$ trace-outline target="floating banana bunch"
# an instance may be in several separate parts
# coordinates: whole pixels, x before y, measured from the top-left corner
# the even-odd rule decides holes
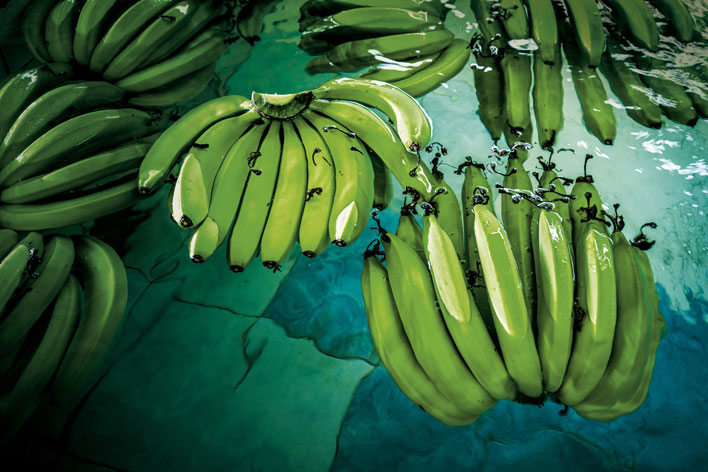
[[[80,400],[97,380],[102,363],[119,333],[127,300],[127,278],[122,262],[114,250],[100,240],[87,236],[70,237],[57,235],[44,237],[32,231],[22,237],[13,231],[4,229],[2,239],[17,241],[6,254],[0,255],[0,278],[3,282],[0,292],[0,310],[4,314],[0,327],[2,347],[0,402],[0,445],[4,443],[16,433],[35,410],[47,401],[70,407]]]

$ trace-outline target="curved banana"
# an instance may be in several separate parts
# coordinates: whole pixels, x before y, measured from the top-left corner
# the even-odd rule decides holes
[[[45,23],[45,37],[48,51],[50,56],[54,62],[66,63],[70,63],[74,61],[73,49],[74,31],[74,21],[78,13],[81,6],[81,2],[76,0],[59,0],[51,9]]]
[[[662,71],[666,70],[667,66],[665,62],[661,60],[647,56],[635,56],[634,59],[637,65],[644,71],[648,71],[649,73],[644,72],[640,74],[641,81],[664,99],[659,101],[662,112],[671,120],[693,127],[698,121],[699,117],[693,107],[693,103],[682,85],[662,76]]]
[[[526,12],[521,0],[500,0],[499,3],[500,9],[504,12],[501,18],[505,30],[510,39],[525,39],[530,37],[529,30],[529,26]]]
[[[13,247],[6,256],[0,259],[0,311],[2,311],[5,307],[22,280],[25,269],[30,259],[30,248],[24,244],[18,244]]]
[[[642,47],[654,51],[658,51],[659,38],[658,29],[648,5],[642,0],[603,0],[603,3],[612,9],[612,18],[619,26],[625,35],[633,38],[633,42]]]
[[[440,393],[418,362],[404,331],[391,289],[387,272],[376,257],[369,256],[364,259],[364,267],[362,273],[362,291],[371,337],[379,357],[396,384],[411,401],[442,422],[449,425],[460,425],[469,424],[476,420],[477,414],[466,413]]]
[[[544,170],[539,180],[540,187],[550,190],[552,184],[554,193],[561,199],[567,195],[564,185],[563,179],[557,175],[553,169],[555,165],[548,166],[541,162]],[[561,217],[565,235],[571,242],[571,249],[573,240],[573,226],[570,214],[570,202],[556,201],[553,211]],[[571,258],[574,257],[571,250]]]
[[[330,100],[347,100],[360,103],[369,107],[378,109],[392,121],[401,140],[407,149],[414,150],[412,146],[422,149],[427,145],[432,135],[432,121],[420,104],[410,96],[396,87],[384,82],[360,79],[338,78],[327,82],[311,92],[316,98]]]
[[[0,186],[9,186],[64,162],[77,160],[81,157],[92,152],[129,139],[143,137],[156,129],[150,126],[152,116],[136,109],[123,108],[101,110],[89,112],[63,122],[43,134],[0,170]]]
[[[531,35],[538,47],[538,52],[535,56],[540,58],[544,63],[551,65],[555,64],[561,57],[556,53],[559,49],[560,45],[557,27],[557,22],[552,0],[525,0],[528,8],[529,20],[531,28]]]
[[[391,83],[409,77],[414,74],[423,70],[433,64],[440,56],[442,52],[437,52],[432,54],[412,59],[408,59],[400,61],[394,61],[391,63],[386,63],[371,67],[366,72],[359,76],[360,79],[375,80]]]
[[[263,265],[269,269],[276,270],[280,268],[281,264],[289,255],[297,239],[307,191],[308,177],[308,165],[304,147],[298,135],[294,126],[291,122],[284,122],[282,126],[283,142],[277,183],[273,196],[267,221],[264,228],[260,244],[260,252]]]
[[[396,81],[393,85],[397,86],[412,96],[417,97],[421,96],[436,88],[442,83],[446,82],[454,77],[463,69],[467,62],[470,54],[467,41],[459,39],[453,39],[446,48],[442,50],[440,57],[430,66],[404,79]]]
[[[161,185],[180,157],[195,141],[197,137],[212,125],[222,119],[242,114],[252,109],[253,105],[251,101],[243,96],[229,95],[214,99],[195,107],[164,131],[147,154],[140,167],[138,182],[138,187],[141,194],[148,194]]]
[[[507,234],[499,221],[489,209],[487,205],[477,204],[472,208],[475,213],[474,232],[485,282],[494,318],[494,322],[503,357],[508,373],[516,383],[520,392],[529,397],[538,397],[543,393],[541,368],[530,320],[523,293],[521,280]]]
[[[405,207],[401,211],[396,232],[396,236],[400,238],[405,243],[414,249],[424,263],[427,261],[423,241],[423,230],[413,214]]]
[[[119,0],[86,0],[81,9],[76,22],[73,40],[73,55],[76,62],[83,66],[88,66],[93,52],[100,39],[100,35],[106,28],[107,23],[115,10],[116,3],[120,6]]]
[[[38,61],[45,63],[52,63],[52,58],[49,53],[45,39],[45,25],[50,12],[56,1],[57,0],[35,0],[30,7],[26,9],[22,22],[22,32],[24,41],[30,52]]]
[[[314,16],[327,16],[343,10],[368,7],[387,7],[400,8],[415,11],[425,11],[442,18],[446,10],[441,2],[428,2],[417,0],[308,0],[300,7],[301,17],[305,19]]]
[[[12,250],[19,240],[19,236],[17,232],[13,230],[4,228],[0,228],[0,261],[6,257],[11,250]]]
[[[467,414],[478,415],[495,405],[496,400],[485,391],[471,373],[458,353],[436,306],[435,290],[426,266],[413,249],[393,234],[387,233],[382,236],[392,293],[406,334],[417,359],[423,369],[440,392]]]
[[[238,213],[229,239],[227,251],[227,259],[232,272],[243,272],[256,253],[270,210],[270,206],[273,198],[282,152],[281,121],[272,121],[260,145],[254,158],[254,164],[261,172],[257,174],[253,173],[249,176]]]
[[[252,45],[261,38],[257,36],[263,28],[263,21],[265,16],[272,11],[279,0],[250,0],[240,9],[236,17],[236,27],[239,34]]]
[[[77,276],[82,282],[84,290],[84,301],[79,320],[78,328],[60,365],[49,393],[52,403],[71,404],[79,400],[91,386],[91,382],[95,381],[104,358],[111,348],[121,329],[124,311],[127,303],[128,285],[125,269],[119,256],[108,244],[89,236],[75,236],[73,240],[76,248],[76,258]]]
[[[529,93],[532,81],[531,66],[530,56],[513,50],[507,50],[501,60],[500,64],[504,78],[505,107],[507,123],[513,132],[519,132],[530,126],[530,104]]]
[[[374,190],[373,207],[379,210],[383,210],[389,206],[393,198],[393,191],[394,193],[392,175],[378,155],[374,151],[367,147],[367,152],[370,156],[374,173]]]
[[[159,89],[140,93],[129,97],[126,102],[130,106],[145,108],[162,108],[176,105],[197,96],[206,86],[214,75],[216,62],[203,68],[175,80]]]
[[[557,135],[563,124],[563,95],[564,97],[562,70],[563,66],[559,48],[556,48],[554,59],[551,63],[547,63],[538,53],[534,57],[533,67],[534,83],[532,93],[537,129],[538,140],[543,149],[552,149]]]
[[[330,150],[322,137],[314,126],[308,121],[302,118],[297,118],[293,122],[303,144],[308,168],[307,195],[300,224],[298,239],[301,250],[305,256],[312,258],[322,253],[331,242],[329,235],[329,218],[336,189],[335,184],[335,170]]]
[[[470,5],[474,15],[477,21],[478,27],[483,37],[485,45],[484,52],[486,53],[492,41],[498,38],[500,48],[503,49],[508,40],[503,24],[499,21],[497,16],[494,16],[490,8],[493,3],[488,0],[471,0]]]
[[[683,42],[691,42],[695,36],[694,21],[689,12],[687,7],[682,0],[649,0],[649,2],[659,9],[659,10],[667,19],[667,25],[669,29],[676,38]]]
[[[503,131],[506,126],[506,103],[504,93],[504,78],[500,63],[500,58],[496,56],[485,56],[481,54],[476,54],[476,66],[473,66],[473,70],[475,90],[479,105],[478,113],[482,122],[491,135],[492,139],[495,143],[501,138]],[[478,0],[481,3],[485,0]]]
[[[589,68],[594,68],[600,65],[602,54],[605,48],[605,33],[600,12],[596,0],[564,0],[567,7],[574,26],[576,36],[580,51]],[[567,40],[564,37],[563,42]]]

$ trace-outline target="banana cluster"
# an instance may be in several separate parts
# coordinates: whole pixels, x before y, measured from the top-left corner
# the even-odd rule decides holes
[[[332,242],[339,246],[349,245],[365,230],[372,206],[385,207],[392,197],[392,175],[402,184],[428,199],[437,191],[445,193],[435,200],[441,207],[441,222],[454,238],[462,252],[462,225],[455,195],[443,181],[437,180],[420,160],[420,150],[430,139],[432,132],[430,119],[417,102],[398,88],[383,82],[344,78],[327,82],[315,90],[288,95],[253,94],[251,99],[234,95],[217,98],[195,108],[177,121],[161,135],[150,149],[139,169],[139,191],[146,195],[160,186],[184,154],[168,200],[173,220],[184,228],[195,228],[190,244],[190,257],[196,262],[206,261],[230,234],[227,252],[229,266],[236,272],[242,272],[258,251],[265,266],[276,271],[298,241],[302,252],[309,257],[316,257]],[[391,126],[366,106],[378,109],[391,120]]]
[[[455,39],[453,33],[443,27],[443,19],[448,9],[440,2],[422,2],[414,0],[401,0],[384,2],[372,0],[308,0],[301,8],[300,26],[303,33],[299,46],[310,54],[326,54],[312,59],[306,68],[309,73],[356,71],[367,66],[374,66],[361,75],[362,78],[385,81],[394,84],[414,97],[420,96],[434,89],[460,72],[469,59],[469,50],[467,42],[461,39]]]
[[[124,267],[119,257],[111,247],[97,239],[87,236],[45,236],[32,231],[23,235],[9,229],[0,229],[0,379],[0,444],[4,443],[15,434],[37,407],[46,402],[62,405],[71,405],[83,396],[98,376],[102,362],[120,330],[127,301],[127,279]]]
[[[662,114],[672,120],[691,126],[701,117],[708,117],[708,91],[702,83],[708,76],[704,66],[683,69],[654,57],[659,45],[658,29],[648,5],[642,0],[623,1],[607,0],[603,9],[593,0],[567,0],[563,3],[548,0],[491,2],[487,0],[473,0],[471,4],[479,25],[480,32],[475,49],[476,62],[474,76],[480,116],[495,142],[503,135],[510,146],[517,142],[531,142],[533,132],[530,117],[530,91],[532,96],[539,145],[550,150],[563,123],[562,46],[580,104],[586,128],[604,144],[612,144],[616,136],[616,119],[601,77],[605,76],[612,90],[621,100],[628,115],[637,122],[647,127],[658,128],[662,126]],[[681,41],[692,41],[695,37],[693,20],[681,0],[661,1],[652,1],[668,20],[668,32]],[[523,49],[523,41],[533,38],[536,47]],[[690,83],[681,83],[676,79],[682,76],[692,77]],[[606,23],[611,34],[606,35],[602,17],[609,19]]]
[[[24,17],[22,28],[26,45],[35,58],[43,63],[58,62],[71,64],[118,86],[128,94],[127,103],[132,106],[160,108],[182,102],[198,94],[213,75],[216,62],[231,41],[227,2],[191,0],[133,0],[127,1],[105,0],[37,0],[30,3]]]
[[[501,220],[496,216],[491,199],[492,193],[481,164],[466,163],[463,197],[466,255],[460,258],[448,234],[441,229],[433,207],[423,202],[422,228],[413,214],[415,202],[404,207],[395,235],[382,229],[380,239],[367,250],[362,277],[362,289],[372,339],[384,366],[402,391],[429,414],[449,425],[469,424],[500,399],[541,405],[547,397],[574,408],[582,417],[606,422],[636,410],[644,400],[652,375],[657,347],[665,330],[664,317],[659,313],[651,266],[641,247],[650,245],[644,237],[630,243],[622,233],[623,217],[607,215],[590,175],[579,176],[568,196],[551,164],[546,165],[538,189],[534,189],[521,161],[512,151],[498,198],[502,198]],[[615,229],[610,235],[606,218],[611,220]],[[384,254],[385,268],[375,255]],[[555,203],[543,200],[553,194]]]
[[[31,231],[62,227],[87,221],[127,208],[139,200],[134,181],[141,161],[164,127],[154,114],[124,106],[125,92],[115,85],[104,81],[74,81],[74,68],[64,63],[49,63],[18,73],[9,79],[0,90],[0,138],[0,227]]]

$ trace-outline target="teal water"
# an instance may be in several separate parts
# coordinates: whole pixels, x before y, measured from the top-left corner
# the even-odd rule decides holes
[[[479,470],[483,471],[622,470],[653,471],[708,470],[703,458],[708,419],[705,390],[708,373],[705,344],[708,337],[708,226],[705,213],[708,202],[708,121],[701,119],[694,129],[667,120],[661,130],[642,128],[617,109],[618,137],[613,146],[603,145],[583,128],[578,101],[566,70],[565,123],[557,147],[576,149],[553,157],[564,175],[579,176],[586,151],[595,155],[590,168],[605,203],[621,202],[630,236],[646,221],[656,221],[658,228],[648,234],[658,242],[649,253],[669,331],[659,347],[650,393],[639,411],[608,424],[584,420],[571,411],[562,417],[560,406],[549,402],[542,408],[502,401],[469,427],[446,427],[418,409],[400,393],[378,360],[370,339],[360,291],[361,255],[376,231],[369,231],[349,248],[331,248],[315,260],[294,256],[277,275],[253,263],[243,275],[229,272],[222,250],[202,266],[190,263],[185,243],[188,233],[179,230],[169,219],[164,194],[143,204],[147,220],[125,222],[135,228],[123,245],[131,292],[125,328],[100,382],[74,412],[41,411],[13,443],[11,456],[55,470],[190,471],[194,470],[267,471]],[[196,102],[224,93],[291,93],[312,88],[334,75],[308,76],[303,69],[310,57],[298,49],[297,8],[301,2],[285,1],[267,18],[262,40],[251,49],[237,42],[220,61],[219,78]],[[421,100],[436,125],[433,141],[443,142],[449,151],[446,162],[456,166],[467,155],[484,160],[492,143],[478,116],[471,70],[466,71]],[[474,21],[463,1],[448,17],[447,26],[462,37],[474,32]],[[395,228],[402,199],[397,196],[391,208],[381,213],[384,227]],[[453,188],[459,191],[463,178],[445,173]],[[703,18],[707,8],[695,0],[691,11]],[[702,53],[699,49],[682,52],[690,59]]]

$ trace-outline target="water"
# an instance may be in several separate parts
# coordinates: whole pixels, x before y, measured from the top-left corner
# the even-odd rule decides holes
[[[502,401],[470,427],[448,428],[416,408],[401,394],[379,362],[370,340],[360,291],[361,255],[376,232],[368,231],[354,244],[343,249],[333,247],[314,260],[295,256],[275,275],[253,263],[244,275],[229,272],[222,249],[208,262],[198,266],[189,261],[185,241],[188,235],[169,221],[164,194],[144,206],[153,208],[147,221],[140,223],[125,244],[131,294],[128,319],[105,376],[62,429],[61,412],[50,412],[36,418],[17,440],[16,454],[62,470],[302,470],[306,471],[437,470],[705,470],[703,444],[707,429],[705,340],[708,336],[708,227],[705,213],[708,201],[708,121],[700,120],[694,129],[667,120],[661,130],[642,128],[617,109],[618,137],[613,146],[604,146],[582,126],[580,108],[568,74],[565,70],[565,122],[556,145],[577,150],[553,157],[565,176],[581,175],[584,153],[596,155],[589,167],[605,203],[621,202],[629,236],[636,234],[643,222],[656,221],[658,228],[648,233],[658,244],[649,252],[669,332],[660,345],[649,395],[639,411],[608,424],[584,420],[571,411],[561,417],[560,406],[549,402],[541,408]],[[284,2],[267,19],[263,38],[250,50],[238,41],[222,59],[218,72],[224,83],[215,83],[200,99],[212,97],[221,90],[250,96],[250,92],[291,93],[314,88],[333,74],[307,75],[303,69],[310,57],[297,48],[297,2]],[[485,160],[492,143],[478,116],[471,69],[421,99],[435,123],[433,141],[443,142],[449,151],[446,162],[456,167],[468,155]],[[448,16],[447,26],[466,38],[475,28],[465,2]],[[383,226],[394,229],[402,199],[398,196],[390,209],[382,213]],[[463,178],[442,167],[451,186],[459,191]],[[693,0],[692,12],[704,17],[707,8]],[[689,49],[682,52],[689,62],[703,52]],[[250,52],[248,59],[231,75],[232,69]],[[613,103],[620,103],[605,84]],[[527,170],[539,170],[530,159]]]

